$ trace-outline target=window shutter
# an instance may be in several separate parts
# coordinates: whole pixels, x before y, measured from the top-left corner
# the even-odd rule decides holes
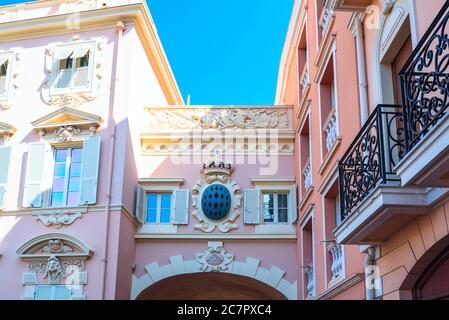
[[[173,190],[174,206],[173,212],[174,210],[173,224],[178,225],[186,225],[188,224],[189,212],[189,190],[185,189],[184,189]]]
[[[25,188],[23,200],[23,207],[41,207],[42,203],[44,188],[44,177],[45,167],[46,153],[50,151],[50,146],[45,143],[30,143],[29,146],[27,162],[27,170],[25,184]]]
[[[144,224],[145,222],[144,202],[145,200],[145,192],[142,187],[139,185],[137,186],[136,197],[135,212],[135,216],[140,223]]]
[[[0,147],[0,209],[4,209],[6,205],[6,196],[7,180],[9,171],[9,167],[11,152],[11,147]]]
[[[80,205],[91,204],[96,204],[97,192],[98,171],[99,167],[100,154],[101,138],[91,138],[84,141],[83,150],[83,156],[81,174],[80,197]]]
[[[288,208],[289,216],[289,223],[295,223],[298,217],[297,211],[298,213],[297,206],[297,189],[296,185],[293,185],[290,190],[289,201],[289,210]]]
[[[260,206],[261,200],[260,195],[260,191],[256,189],[246,189],[244,192],[244,224],[260,224]]]

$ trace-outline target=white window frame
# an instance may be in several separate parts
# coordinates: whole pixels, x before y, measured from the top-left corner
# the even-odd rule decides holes
[[[279,192],[263,191],[262,194],[262,201],[263,207],[262,216],[262,220],[261,220],[263,224],[273,224],[280,225],[284,224],[287,225],[289,224],[288,217],[288,211],[290,210],[288,201],[289,197],[289,192]],[[272,222],[269,221],[265,221],[265,216],[264,212],[265,208],[264,195],[273,195],[273,211],[274,221]],[[279,207],[278,205],[279,201],[278,199],[279,195],[286,195],[287,197],[287,221],[283,222],[279,222]]]
[[[73,149],[80,149],[84,151],[84,144],[75,144],[77,145],[57,146],[52,146],[52,160],[53,158],[52,164],[53,168],[51,174],[51,185],[49,197],[48,202],[48,207],[72,207],[74,206],[66,205],[67,201],[69,185],[70,176],[71,160],[71,153]],[[60,206],[53,206],[52,203],[53,186],[54,174],[54,167],[56,163],[56,156],[57,150],[68,150],[68,155],[66,159],[66,164],[64,180],[63,202],[64,204]],[[83,158],[81,164],[81,166],[83,162]],[[79,206],[79,200],[77,204]]]
[[[12,51],[8,51],[6,52],[0,52],[0,61],[2,58],[6,58],[6,62],[8,63],[6,75],[4,76],[5,80],[5,82],[4,93],[0,92],[0,101],[5,101],[9,100],[9,96],[11,83],[11,78],[13,66],[14,56],[14,52]]]
[[[263,194],[272,193],[283,193],[288,195],[287,197],[288,211],[287,216],[289,217],[292,210],[296,210],[296,208],[291,208],[289,203],[292,203],[292,197],[295,196],[291,193],[291,189],[295,184],[295,178],[275,178],[271,179],[261,178],[254,178],[250,180],[254,185],[256,189],[260,191],[259,219],[260,224],[255,226],[255,234],[263,234],[296,235],[296,226],[288,220],[287,223],[276,223],[270,222],[266,223],[264,220],[264,215]]]
[[[73,75],[76,70],[76,58],[72,63],[72,76],[69,87],[62,88],[58,88],[57,84],[60,74],[60,63],[63,59],[57,59],[53,57],[53,71],[51,83],[51,94],[77,93],[82,92],[88,92],[92,90],[93,75],[94,65],[95,45],[95,41],[89,41],[72,44],[65,44],[57,45],[54,50],[55,54],[59,50],[65,50],[70,49],[75,50],[78,48],[88,46],[89,48],[89,60],[87,82],[87,86],[74,87],[74,79]]]
[[[145,224],[152,225],[158,225],[162,226],[167,225],[171,225],[173,222],[173,193],[165,192],[147,192],[149,191],[145,192],[145,202],[143,207],[145,214]],[[167,223],[162,223],[160,222],[161,218],[161,210],[162,196],[164,195],[169,195],[170,197],[170,221]],[[156,218],[156,222],[154,223],[148,222],[148,196],[150,195],[156,195],[157,197]]]
[[[143,190],[145,194],[142,198],[144,203],[141,204],[141,207],[144,212],[145,219],[145,223],[140,226],[137,232],[140,234],[176,234],[178,229],[178,225],[173,224],[174,214],[174,202],[173,195],[171,201],[170,220],[170,224],[151,224],[147,222],[147,194],[166,194],[171,193],[172,195],[175,190],[181,189],[181,187],[184,182],[184,178],[148,178],[146,179],[142,179],[139,181],[139,185]]]

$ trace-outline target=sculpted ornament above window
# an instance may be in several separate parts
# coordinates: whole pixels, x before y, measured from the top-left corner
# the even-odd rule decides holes
[[[19,78],[20,56],[20,50],[18,49],[11,50],[5,51],[0,50],[0,112],[9,109],[13,104],[15,97],[17,89],[19,86],[18,82]]]

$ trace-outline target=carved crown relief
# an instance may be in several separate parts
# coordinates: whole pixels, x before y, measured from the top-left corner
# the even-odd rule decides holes
[[[201,172],[202,176],[202,180],[197,182],[192,191],[193,209],[194,207],[193,216],[200,222],[194,227],[208,233],[213,232],[217,227],[220,232],[226,233],[233,229],[237,229],[238,225],[233,222],[240,216],[240,211],[242,195],[241,189],[237,183],[231,180],[232,166],[221,161],[211,161],[204,164]],[[205,206],[206,203],[211,205],[211,211],[218,210],[218,218],[209,215]],[[214,191],[209,191],[215,187],[222,190]],[[227,202],[228,207],[222,205]],[[228,197],[228,194],[231,199],[224,199]]]
[[[47,104],[64,107],[76,108],[85,103],[93,100],[98,96],[100,89],[101,81],[103,77],[103,57],[104,47],[106,42],[106,38],[94,38],[90,40],[84,40],[77,36],[73,36],[69,43],[51,43],[47,48],[45,54],[45,67],[46,77],[43,84],[41,92],[42,98]],[[62,91],[55,90],[54,85],[58,68],[58,60],[54,59],[54,55],[57,48],[62,45],[69,45],[73,45],[74,50],[78,46],[89,46],[91,51],[92,59],[90,60],[92,71],[90,74],[90,83],[88,88],[66,90]]]
[[[234,258],[234,254],[227,253],[223,247],[223,242],[208,242],[208,248],[205,252],[197,253],[195,255],[196,260],[200,263],[202,271],[207,272],[221,272],[225,271],[229,269],[229,265],[233,262]]]

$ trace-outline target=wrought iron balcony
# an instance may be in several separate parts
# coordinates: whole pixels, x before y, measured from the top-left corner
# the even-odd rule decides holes
[[[405,142],[407,153],[403,160],[396,168],[397,173],[401,179],[403,186],[438,187],[449,188],[449,117],[448,113],[449,107],[449,2],[447,1],[413,52],[400,74],[403,110],[405,126]]]
[[[339,180],[341,203],[341,208],[342,220],[346,219],[352,212],[363,200],[367,198],[374,189],[381,184],[386,184],[390,183],[399,184],[400,181],[393,169],[398,161],[403,157],[405,149],[404,138],[403,117],[399,106],[391,105],[379,105],[369,118],[343,157],[339,164]]]
[[[445,116],[449,107],[449,27],[448,23],[449,19],[449,2],[446,2],[442,10],[436,18],[406,64],[400,75],[402,89],[404,114],[406,123],[406,143],[408,152],[431,131]]]

